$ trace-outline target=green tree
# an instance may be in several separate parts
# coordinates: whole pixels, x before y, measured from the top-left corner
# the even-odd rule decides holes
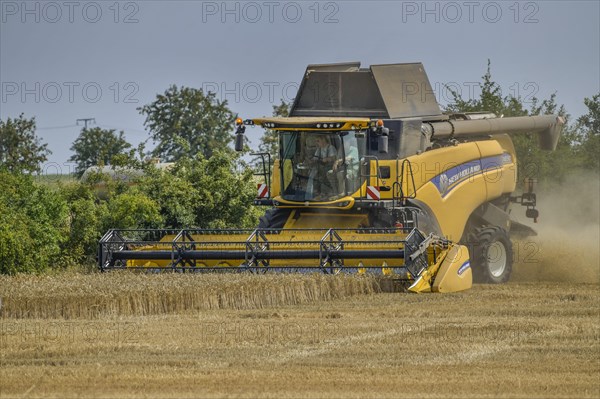
[[[68,205],[69,217],[69,231],[68,238],[63,246],[63,259],[70,264],[85,264],[90,265],[94,263],[99,239],[110,229],[118,228],[123,229],[158,228],[163,226],[163,220],[158,203],[145,193],[141,191],[134,185],[127,185],[120,181],[111,181],[110,177],[97,173],[84,182],[78,181],[61,187],[60,192]],[[103,181],[103,195],[99,196],[96,185],[97,181]]]
[[[12,274],[22,272],[39,272],[49,268],[54,268],[66,265],[62,258],[62,247],[68,236],[68,221],[67,204],[58,193],[42,185],[36,184],[33,177],[29,175],[0,170],[0,274]]]
[[[66,241],[63,246],[63,255],[67,263],[74,264],[93,264],[95,258],[99,240],[106,231],[105,226],[108,224],[104,222],[108,217],[108,211],[107,202],[98,198],[92,184],[88,182],[83,182],[77,181],[73,183],[61,186],[60,192],[62,196],[68,204],[69,219],[69,233]]]
[[[547,182],[560,182],[566,175],[570,171],[578,166],[578,161],[574,151],[574,143],[575,137],[573,129],[568,124],[569,116],[564,107],[556,104],[556,94],[552,94],[549,99],[541,101],[534,97],[528,110],[520,97],[508,96],[502,96],[502,91],[500,85],[492,79],[491,64],[488,59],[487,69],[479,86],[482,92],[478,98],[463,99],[460,93],[451,90],[454,102],[446,107],[446,112],[479,112],[483,111],[492,112],[499,116],[511,117],[516,116],[555,114],[562,116],[567,122],[558,143],[556,151],[552,152],[544,151],[539,149],[537,135],[516,135],[512,136],[518,160],[518,174],[520,182],[527,177],[537,178]]]
[[[78,176],[81,176],[87,168],[97,165],[111,165],[114,157],[124,153],[132,146],[125,140],[123,131],[118,133],[113,129],[107,130],[96,127],[89,129],[82,129],[81,133],[70,148],[74,153],[69,160],[76,163],[76,172]]]
[[[482,77],[482,82],[478,84],[481,91],[479,98],[475,98],[463,99],[461,94],[449,88],[448,88],[453,98],[453,103],[447,105],[445,110],[450,113],[479,112],[483,111],[492,112],[499,116],[523,116],[528,114],[527,110],[524,106],[520,98],[509,96],[503,97],[500,85],[492,79],[491,68],[491,62],[488,60],[486,72]]]
[[[52,154],[47,148],[47,144],[42,144],[40,139],[35,135],[36,127],[35,118],[26,119],[22,113],[18,118],[13,119],[9,118],[5,121],[0,120],[0,166],[12,172],[19,172],[30,173],[40,171],[40,164],[47,160],[47,155]]]
[[[152,168],[140,182],[139,189],[159,204],[166,228],[195,227],[199,228],[252,227],[256,225],[259,213],[251,204],[255,196],[256,187],[251,168],[245,168],[243,172],[238,172],[236,166],[239,161],[239,155],[228,151],[216,151],[211,158],[197,157],[184,157],[169,171]]]
[[[276,131],[272,130],[265,130],[265,132],[261,138],[261,142],[259,145],[259,152],[266,152],[270,154],[272,159],[276,158],[278,155],[279,141],[279,137]],[[290,108],[291,104],[287,103],[282,99],[280,105],[274,105],[272,115],[275,117],[289,117]]]
[[[230,227],[247,228],[255,226],[260,213],[251,203],[255,195],[255,186],[251,170],[247,168],[242,172],[238,172],[236,165],[240,162],[239,155],[228,151],[216,151],[211,158],[184,156],[170,168],[158,168],[152,163],[138,164],[145,173],[133,177],[131,185],[99,173],[91,174],[85,182],[78,181],[61,186],[60,192],[68,207],[68,231],[63,246],[63,261],[70,264],[94,264],[98,241],[107,230],[115,228],[127,229],[148,228],[217,228]]]
[[[140,113],[146,117],[145,126],[149,129],[151,137],[157,145],[153,152],[156,155],[170,161],[175,161],[185,155],[194,157],[201,152],[207,159],[218,149],[225,151],[229,150],[228,146],[233,140],[233,127],[234,115],[227,106],[227,101],[219,101],[213,92],[204,93],[201,89],[185,87],[179,87],[173,85],[151,103],[139,108]]]
[[[163,219],[160,213],[160,208],[156,201],[152,199],[146,194],[135,188],[112,198],[108,204],[108,216],[104,223],[104,231],[113,228],[129,229],[150,228],[157,228],[162,227]]]
[[[552,114],[561,116],[566,122],[556,147],[555,151],[544,151],[539,148],[537,135],[520,135],[512,136],[519,162],[518,171],[521,181],[526,178],[539,178],[546,186],[560,183],[572,171],[578,167],[579,163],[574,151],[574,143],[575,137],[573,128],[569,123],[570,117],[563,105],[557,106],[555,92],[549,98],[540,102],[537,98],[533,99],[528,115],[539,115]]]
[[[584,103],[588,109],[588,113],[578,118],[576,125],[577,132],[576,132],[578,144],[577,148],[577,152],[580,157],[583,167],[598,172],[600,169],[600,92],[590,98],[585,98]]]

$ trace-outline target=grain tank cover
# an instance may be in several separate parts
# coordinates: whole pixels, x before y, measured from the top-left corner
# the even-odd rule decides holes
[[[381,94],[390,118],[420,117],[435,116],[442,114],[434,93],[422,63],[412,63],[408,64],[374,65],[370,67]]]
[[[341,64],[308,65],[296,98],[290,112],[290,116],[334,116],[388,118],[434,117],[442,114],[423,66],[421,63],[374,65],[369,68],[360,68],[360,63],[345,63]]]
[[[354,72],[359,70],[360,66],[360,62],[348,62],[346,63],[322,64],[312,64],[307,66],[307,72],[311,71],[328,72]]]

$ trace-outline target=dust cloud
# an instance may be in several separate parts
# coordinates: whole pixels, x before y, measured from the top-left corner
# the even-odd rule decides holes
[[[538,192],[538,206],[540,217],[537,224],[524,217],[524,209],[513,208],[513,216],[518,220],[529,225],[538,232],[538,236],[514,241],[514,258],[513,281],[561,281],[600,284],[600,177],[597,173],[578,173],[568,177],[564,184]]]

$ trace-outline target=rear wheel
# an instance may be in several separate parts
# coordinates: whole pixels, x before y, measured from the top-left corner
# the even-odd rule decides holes
[[[503,283],[509,280],[512,271],[513,259],[512,244],[508,234],[505,229],[497,226],[486,226],[476,230],[471,237],[471,261],[473,268],[473,275],[475,282],[496,284]]]

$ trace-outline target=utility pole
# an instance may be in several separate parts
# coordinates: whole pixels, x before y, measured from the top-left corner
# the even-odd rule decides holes
[[[79,126],[81,121],[82,122],[84,123],[84,129],[88,130],[87,129],[89,121],[90,122],[95,124],[96,123],[95,118],[82,118],[76,120],[76,125]]]

